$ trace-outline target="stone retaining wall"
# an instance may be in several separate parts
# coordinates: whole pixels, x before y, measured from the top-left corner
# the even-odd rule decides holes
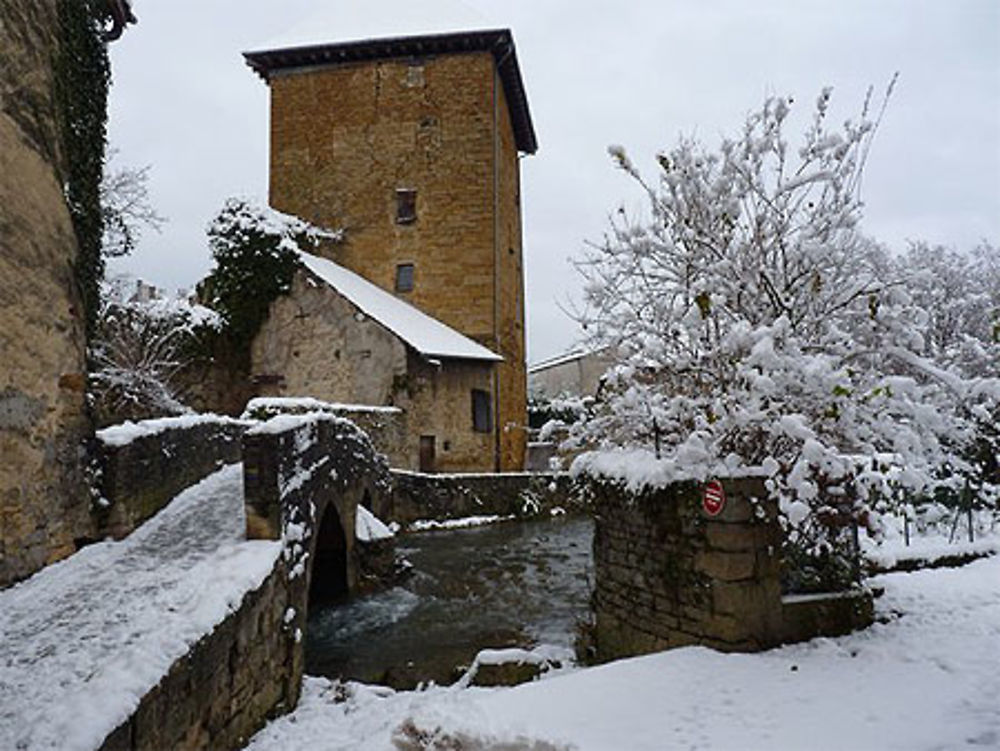
[[[182,490],[194,484],[225,464],[240,461],[240,438],[249,424],[214,414],[150,420],[114,426],[98,432],[97,455],[100,499],[95,507],[96,536],[122,538],[158,511]]]
[[[195,645],[141,701],[134,714],[106,738],[99,751],[159,751],[163,749],[210,749],[218,751],[241,748],[269,719],[294,709],[299,697],[303,665],[301,636],[293,622],[286,622],[286,614],[304,606],[305,589],[289,578],[287,565],[281,559],[259,589],[245,595],[238,609]]]
[[[532,516],[559,507],[569,510],[578,510],[582,508],[580,496],[573,492],[573,482],[568,474],[558,473],[436,474],[424,474],[392,469],[393,490],[390,504],[383,508],[372,508],[376,515],[387,521],[394,521],[405,525],[421,519],[441,520],[483,515],[518,516]]]

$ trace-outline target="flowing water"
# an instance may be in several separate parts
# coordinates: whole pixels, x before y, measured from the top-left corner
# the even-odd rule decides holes
[[[314,608],[307,627],[306,673],[410,687],[421,681],[451,682],[480,649],[543,644],[572,647],[577,622],[586,616],[592,583],[592,521],[588,518],[553,519],[503,523],[487,527],[417,533],[398,537],[397,548],[413,565],[414,573],[402,586],[340,604]]]

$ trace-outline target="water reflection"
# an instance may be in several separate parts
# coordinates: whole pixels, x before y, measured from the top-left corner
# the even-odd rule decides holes
[[[401,537],[398,547],[414,566],[415,574],[404,586],[310,613],[306,646],[306,672],[311,674],[343,677],[409,688],[420,681],[452,682],[457,666],[468,664],[478,650],[486,647],[531,646],[539,643],[572,646],[576,622],[585,616],[592,582],[591,565],[592,522],[588,519],[563,519],[505,523],[482,528],[428,532]]]

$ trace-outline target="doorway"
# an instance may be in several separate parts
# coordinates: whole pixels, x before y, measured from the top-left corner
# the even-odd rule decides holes
[[[436,441],[434,435],[420,435],[419,456],[419,468],[420,472],[431,473],[435,472]]]

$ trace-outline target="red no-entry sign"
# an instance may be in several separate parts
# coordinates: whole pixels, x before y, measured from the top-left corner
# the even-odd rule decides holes
[[[724,509],[726,501],[725,493],[722,484],[717,480],[711,480],[705,484],[703,492],[703,508],[706,514],[710,516],[717,516]]]

